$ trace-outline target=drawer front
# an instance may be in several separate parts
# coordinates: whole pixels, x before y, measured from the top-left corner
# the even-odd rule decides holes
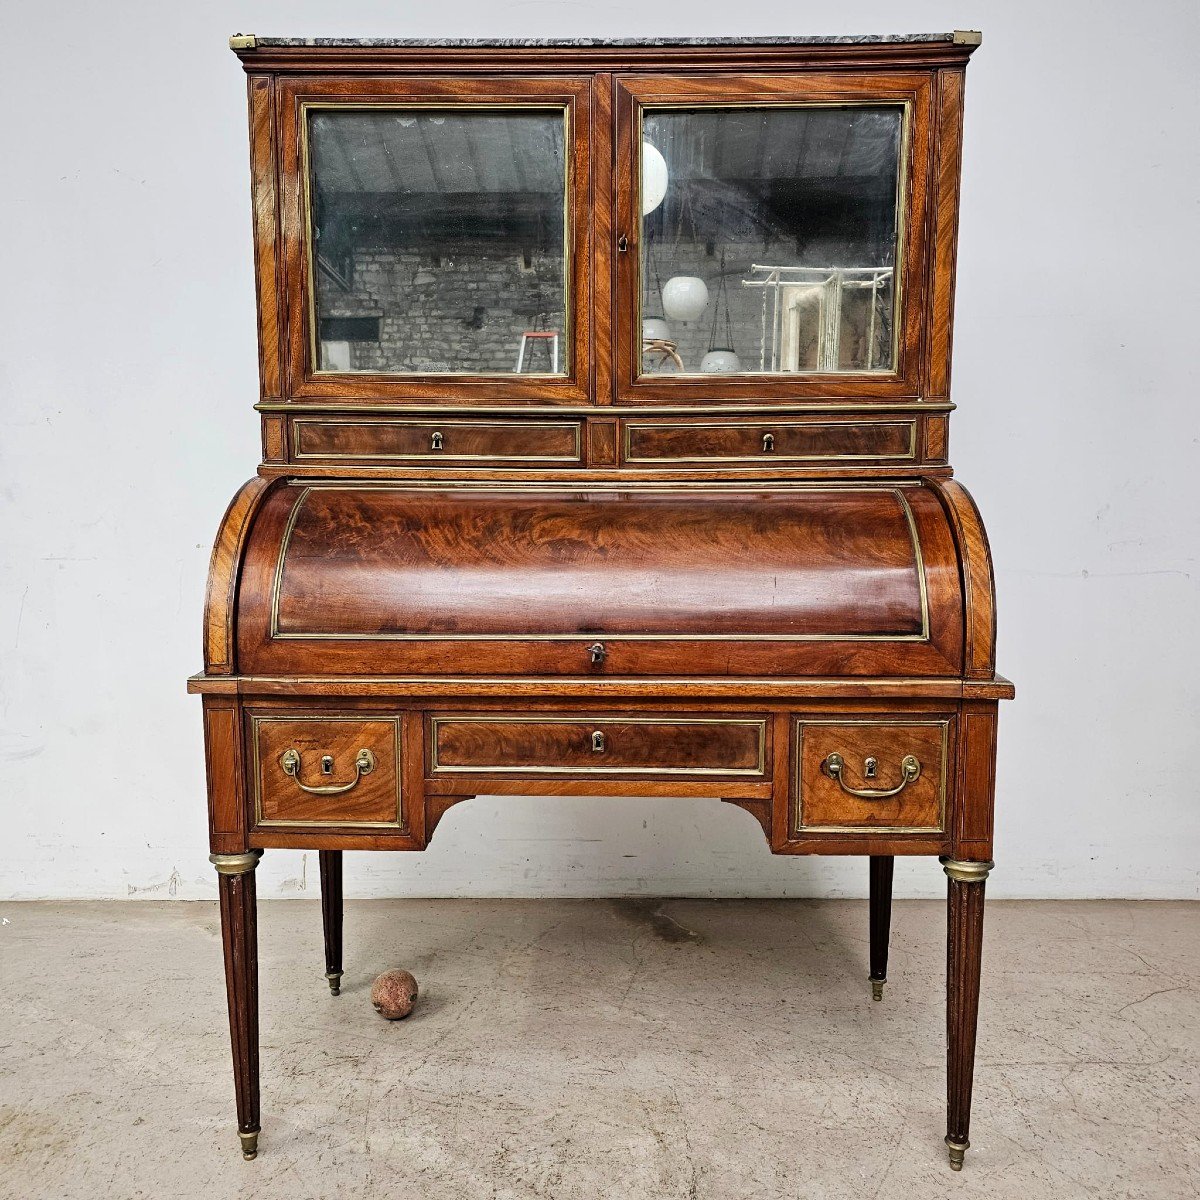
[[[757,418],[716,422],[671,422],[629,421],[624,422],[624,458],[627,463],[714,463],[759,461],[766,465],[774,462],[871,460],[904,461],[915,458],[916,420],[888,422],[771,421]]]
[[[482,773],[598,775],[646,774],[701,776],[765,777],[766,770],[766,722],[764,718],[580,717],[511,718],[488,716],[437,716],[430,718],[430,773],[435,776],[459,773]]]
[[[950,719],[797,720],[795,727],[794,788],[791,825],[793,836],[814,831],[839,831],[932,833],[944,831],[950,744]]]
[[[307,716],[249,717],[253,795],[256,827],[315,826],[401,828],[400,747],[400,718],[320,715]]]
[[[361,459],[379,461],[424,462],[431,466],[447,460],[457,465],[473,462],[477,465],[501,465],[508,463],[580,464],[582,457],[581,423],[568,421],[468,421],[453,419],[350,420],[294,418],[292,424],[295,461]]]

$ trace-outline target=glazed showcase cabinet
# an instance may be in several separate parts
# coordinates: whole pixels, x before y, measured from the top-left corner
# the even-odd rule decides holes
[[[861,855],[870,861],[870,978],[875,1001],[883,997],[894,855],[938,856],[948,878],[948,1148],[956,1170],[968,1145],[985,880],[991,867],[997,706],[1013,689],[994,672],[995,613],[988,545],[976,508],[947,465],[951,327],[965,68],[978,34],[568,43],[232,39],[248,77],[263,463],[227,509],[214,550],[204,626],[204,671],[189,683],[203,698],[212,857],[219,879],[239,1131],[246,1158],[255,1156],[260,1128],[254,868],[266,848],[319,851],[328,985],[340,987],[342,852],[424,850],[450,805],[484,794],[720,798],[752,814],[771,853]]]

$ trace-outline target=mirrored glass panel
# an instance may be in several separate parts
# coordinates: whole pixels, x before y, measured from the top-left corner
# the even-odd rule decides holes
[[[564,110],[392,108],[311,108],[306,114],[314,359],[319,371],[403,374],[566,374],[569,366],[565,126]]]
[[[642,368],[643,374],[786,374],[891,371],[895,362],[900,173],[904,112],[902,106],[760,107],[646,110],[641,151],[641,240]]]

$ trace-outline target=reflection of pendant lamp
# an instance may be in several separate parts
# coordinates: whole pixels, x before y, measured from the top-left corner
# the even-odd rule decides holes
[[[733,336],[725,269],[725,254],[722,250],[719,280],[716,293],[713,321],[708,344],[708,351],[703,357],[700,363],[700,372],[705,373],[738,373],[741,369],[740,359],[733,347]],[[721,347],[715,346],[722,301],[724,302],[726,345]]]
[[[644,216],[654,211],[664,200],[668,184],[668,173],[665,159],[658,149],[648,141],[642,140],[642,170],[641,189],[642,211]]]
[[[669,325],[663,318],[650,316],[643,319],[642,324],[642,331],[643,341],[671,341],[671,333]]]
[[[708,290],[703,280],[695,276],[675,276],[668,280],[662,290],[663,307],[666,316],[671,319],[687,322],[698,318],[704,311],[708,302]]]

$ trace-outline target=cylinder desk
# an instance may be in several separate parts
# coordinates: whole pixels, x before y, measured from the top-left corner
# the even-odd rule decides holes
[[[204,669],[188,686],[202,695],[212,859],[218,875],[239,1134],[244,1157],[254,1158],[260,1133],[255,868],[265,849],[319,852],[328,987],[340,991],[343,851],[423,851],[448,807],[478,794],[719,798],[752,814],[771,853],[857,855],[869,860],[870,980],[875,1001],[884,996],[894,855],[937,856],[948,880],[946,1146],[957,1170],[968,1146],[985,881],[991,868],[997,705],[1014,691],[994,670],[995,608],[989,548],[977,509],[948,466],[952,321],[965,67],[980,35],[961,32],[910,36],[624,41],[311,40],[234,36],[248,86],[263,462],[226,511],[213,554],[204,620]]]

